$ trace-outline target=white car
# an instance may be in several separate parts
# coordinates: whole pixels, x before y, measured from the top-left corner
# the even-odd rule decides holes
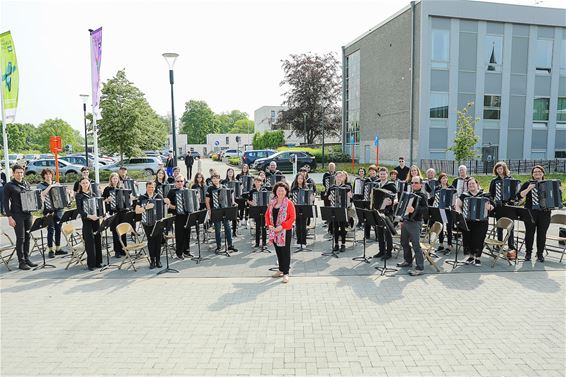
[[[235,149],[229,149],[222,152],[222,158],[241,157],[243,154],[243,152]]]

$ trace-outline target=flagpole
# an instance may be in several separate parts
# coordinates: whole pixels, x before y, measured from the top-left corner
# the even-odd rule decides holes
[[[93,123],[92,121],[93,129],[93,147],[94,161],[95,181],[97,184],[100,182],[99,175],[99,167],[98,146],[97,125],[96,118],[97,120],[96,106],[95,102],[96,100],[95,95],[91,96],[92,100],[92,115]],[[90,56],[91,54],[91,82],[95,74],[94,70],[95,64],[93,64],[92,60],[94,57],[93,45],[92,40],[92,32],[93,31],[89,30]]]
[[[5,116],[4,104],[2,84],[0,80],[0,103],[2,120],[3,140],[3,145],[5,165],[5,171],[7,183],[10,179],[10,169],[9,162],[8,145],[7,128]]]

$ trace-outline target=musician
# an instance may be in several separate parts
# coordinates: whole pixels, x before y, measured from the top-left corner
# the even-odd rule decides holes
[[[81,173],[81,178],[74,183],[73,190],[74,193],[78,193],[80,188],[80,182],[82,178],[86,178],[89,179],[89,173],[90,175],[89,168],[85,166],[83,167],[82,167],[80,171]],[[91,185],[93,182],[94,184],[94,180],[90,180]],[[96,195],[99,195],[101,193],[96,193]]]
[[[241,177],[244,176],[248,176],[250,175],[250,171],[249,166],[248,164],[243,164],[241,170],[241,172],[237,175],[236,176],[236,180],[241,180]]]
[[[277,164],[275,161],[271,161],[268,168],[266,171],[266,177],[268,180],[271,176],[276,175],[282,175],[281,170],[280,172],[277,168]]]
[[[443,251],[448,254],[452,249],[452,239],[453,219],[451,213],[446,214],[447,223],[444,225],[443,230],[439,235],[439,245],[436,251],[439,252]],[[433,205],[436,193],[443,189],[454,188],[448,185],[448,176],[445,172],[440,172],[438,179],[439,183],[436,188],[433,194]],[[444,242],[445,234],[446,232],[447,244],[447,248],[444,247]]]
[[[254,203],[253,198],[255,192],[270,191],[265,187],[263,185],[263,179],[259,176],[254,177],[254,187],[250,190],[248,198],[248,206],[254,206],[258,203]],[[256,248],[260,246],[259,239],[260,241],[260,234],[261,232],[262,244],[264,246],[266,242],[266,227],[260,225],[260,217],[254,218],[255,222],[255,241],[256,239],[255,246]]]
[[[309,171],[308,164],[306,167],[302,167],[299,169],[299,173],[303,174],[304,177],[306,181],[307,186],[316,194],[317,190],[315,180],[310,177],[309,176]]]
[[[221,181],[221,184],[226,187],[228,187],[228,183],[231,182],[236,181],[235,174],[235,172],[233,168],[228,168],[226,173],[226,177],[225,179]],[[238,224],[238,219],[232,221],[232,236],[236,238],[236,231]],[[238,206],[239,208],[239,203]]]
[[[392,257],[393,243],[391,232],[384,228],[385,227],[378,226],[376,230],[379,244],[379,252],[373,258],[380,258],[389,259]],[[379,170],[379,175],[378,188],[380,188],[389,191],[394,195],[398,192],[394,183],[388,180],[388,169],[382,166]],[[390,198],[384,198],[385,209],[379,211],[392,220],[393,220],[393,207],[394,201]]]
[[[299,216],[296,220],[296,226],[297,244],[300,246],[306,246],[307,241],[307,218],[304,216]],[[307,184],[306,180],[303,174],[298,173],[295,178],[291,186],[291,198],[298,194],[299,190],[309,190],[310,188]],[[293,199],[293,203],[296,205],[297,204]],[[310,202],[306,204],[311,204]]]
[[[527,220],[525,223],[525,242],[526,250],[525,261],[530,261],[536,231],[537,261],[540,262],[544,262],[544,253],[546,238],[546,234],[550,224],[551,215],[551,211],[547,209],[533,209],[533,204],[532,191],[535,187],[537,182],[539,182],[545,179],[545,171],[543,167],[539,165],[532,167],[531,174],[532,179],[522,184],[519,195],[521,199],[525,198],[525,208],[529,208],[534,221],[534,224]]]
[[[336,176],[336,168],[335,163],[331,162],[328,165],[328,171],[324,173],[323,178],[324,191],[321,195],[322,198],[324,203],[324,206],[330,206],[330,203],[327,196],[327,192],[330,186],[327,179],[331,177]]]
[[[240,221],[247,229],[248,217],[249,217],[248,212],[248,207],[247,202],[244,197],[240,199],[236,199],[238,206],[239,216]],[[241,181],[243,176],[249,176],[250,172],[249,165],[243,163],[241,171],[236,177],[236,180]]]
[[[420,233],[423,219],[426,215],[428,211],[426,194],[421,192],[423,180],[419,175],[415,175],[411,179],[412,192],[419,197],[415,204],[407,206],[407,212],[410,214],[409,219],[401,219],[401,234],[400,239],[403,250],[404,261],[397,264],[397,267],[411,267],[413,258],[411,248],[411,244],[414,251],[414,257],[416,264],[416,269],[409,271],[410,275],[415,276],[422,275],[424,268],[424,256],[420,244]]]
[[[466,221],[469,231],[462,231],[463,238],[464,256],[468,256],[465,262],[467,264],[473,264],[477,267],[481,266],[480,258],[484,247],[484,242],[486,237],[489,223],[488,225],[487,217],[485,221]],[[456,209],[458,212],[462,212],[465,199],[473,197],[490,197],[484,194],[475,178],[471,177],[466,182],[466,192],[462,193],[456,201]],[[490,203],[486,204],[488,212],[494,209],[493,204],[490,199]]]
[[[126,221],[127,219],[126,214],[127,210],[120,210],[116,209],[114,210],[110,208],[107,212],[111,215],[117,214],[116,215],[115,219],[110,227],[112,233],[113,239],[113,247],[115,254],[115,258],[120,258],[125,255],[116,230],[117,225]],[[109,182],[107,187],[103,191],[102,197],[107,204],[107,209],[110,205],[111,201],[111,192],[116,189],[122,188],[122,184],[117,173],[111,173],[109,177]],[[122,239],[125,246],[127,242],[127,235],[123,235]]]
[[[195,158],[192,156],[191,151],[187,151],[186,155],[184,159],[184,162],[186,166],[187,174],[187,178],[189,181],[192,177],[192,169],[194,162]]]
[[[263,185],[267,186],[265,187],[270,187],[271,185],[270,181],[268,180],[266,175],[264,171],[260,171],[258,174],[258,176],[262,179]]]
[[[170,211],[168,212],[175,215],[174,223],[175,227],[175,234],[176,256],[182,260],[186,257],[192,257],[190,250],[190,228],[185,228],[189,214],[178,214],[176,211],[176,197],[177,191],[182,190],[185,184],[185,178],[179,173],[175,178],[175,187],[168,192],[167,196],[164,200]]]
[[[431,168],[429,168],[426,172],[427,180],[425,183],[424,187],[429,199],[428,200],[429,206],[432,206],[434,202],[434,188],[438,185],[438,181],[436,179],[436,173],[435,169]]]
[[[366,185],[367,185],[364,189],[364,195],[362,199],[369,201],[369,197],[371,188],[368,184],[378,181],[378,169],[376,165],[370,165],[368,168],[368,176],[365,181]],[[366,224],[364,227],[364,235],[366,239],[371,239],[371,226]],[[376,235],[376,241],[377,239],[377,233],[378,235],[377,227],[373,227]],[[369,209],[369,203],[367,207]]]
[[[4,209],[8,218],[9,225],[14,229],[16,240],[16,251],[20,270],[28,270],[32,267],[38,266],[29,260],[30,232],[32,225],[32,214],[22,210],[22,205],[21,194],[26,191],[30,190],[29,184],[24,181],[24,168],[16,163],[12,168],[12,173],[13,177],[11,181],[6,184],[4,190]]]
[[[206,208],[206,205],[205,200],[207,187],[205,184],[204,177],[202,173],[198,172],[195,175],[194,179],[193,184],[190,189],[195,189],[199,190],[199,198],[200,202],[199,206],[199,210],[202,210]]]
[[[390,181],[394,182],[395,183],[398,179],[398,172],[395,170],[391,170],[389,173],[389,177]]]
[[[374,182],[378,180],[378,169],[376,165],[370,165],[368,168],[368,177],[364,180],[367,182]]]
[[[68,253],[60,249],[61,233],[61,220],[63,213],[62,209],[55,210],[53,209],[47,210],[44,205],[43,215],[46,216],[53,213],[52,220],[48,227],[47,231],[48,257],[53,258],[57,255],[64,255]],[[60,186],[58,182],[53,182],[53,171],[48,168],[42,170],[41,175],[43,182],[39,183],[37,187],[38,189],[42,190],[41,196],[44,201],[53,186]],[[53,242],[55,239],[55,253],[53,250]]]
[[[210,168],[209,171],[209,178],[207,178],[205,182],[206,182],[206,186],[211,186],[212,184],[212,176],[216,174],[217,174],[216,170],[212,168]]]
[[[127,167],[123,166],[121,166],[118,171],[119,178],[120,182],[122,182],[129,178],[127,174]]]
[[[471,178],[467,175],[467,167],[464,165],[460,165],[458,169],[458,177],[452,181],[452,187],[456,188],[458,191],[458,195],[460,195],[467,190],[467,186],[466,181]]]
[[[329,228],[334,237],[333,251],[338,251],[338,241],[340,237],[341,239],[340,253],[345,251],[346,235],[346,222],[340,221],[335,221]],[[341,171],[336,174],[336,179],[335,184],[329,188],[327,192],[327,196],[330,196],[330,192],[336,189],[345,189],[347,197],[352,198],[353,195],[351,185],[347,181],[347,172]],[[335,203],[330,203],[331,207],[335,205]]]
[[[161,169],[159,169],[156,174],[155,183],[157,193],[158,191],[162,196],[163,194],[164,186],[169,183],[167,181],[167,176],[165,170]]]
[[[228,250],[235,252],[239,251],[232,245],[232,234],[231,234],[229,221],[226,219],[223,221],[218,221],[214,222],[216,243],[217,247],[215,251],[216,253],[220,252],[221,248],[221,228],[224,224],[225,237],[228,244]],[[208,212],[209,210],[208,216],[210,219],[211,215],[211,210],[214,208],[213,197],[214,192],[218,190],[222,187],[220,183],[220,177],[216,172],[211,176],[212,185],[208,187],[207,191],[206,200],[206,205]]]
[[[150,257],[150,269],[161,268],[162,266],[160,262],[161,246],[162,237],[151,237],[154,227],[152,226],[143,225],[147,240],[148,249]],[[156,199],[163,199],[162,195],[156,192],[156,184],[152,181],[148,181],[146,184],[146,193],[139,197],[138,205],[136,207],[136,213],[140,213],[153,208]]]
[[[417,176],[422,178],[422,175],[420,170],[417,165],[412,165],[410,168],[409,173],[406,179],[406,182],[405,191],[411,193],[413,188],[411,183],[413,177],[417,177]],[[424,185],[421,185],[421,190],[423,186]]]
[[[6,175],[1,166],[0,167],[0,214],[5,215],[4,204],[3,206],[4,199],[3,201],[4,193],[4,187],[7,183],[7,179]]]
[[[366,171],[365,168],[361,167],[358,170],[358,178],[363,179],[361,180],[365,180],[366,175]]]
[[[273,191],[275,198],[270,202],[265,215],[266,224],[269,234],[269,243],[274,244],[278,260],[279,271],[273,274],[273,278],[283,277],[282,282],[287,284],[289,280],[289,272],[291,255],[290,246],[292,234],[291,230],[296,218],[295,208],[293,203],[288,198],[289,188],[286,182],[278,182],[273,186]]]
[[[497,182],[506,179],[512,179],[509,169],[507,165],[504,161],[500,161],[495,164],[493,170],[493,174],[495,177],[491,180],[490,184],[489,191],[491,198],[495,200],[496,196],[496,190]],[[508,240],[509,253],[516,253],[515,247],[515,243],[514,232],[512,228]],[[496,200],[495,203],[496,208],[498,207],[502,207],[509,204],[512,204],[516,201],[513,199],[505,202]],[[500,242],[503,238],[503,229],[497,228],[497,237]],[[496,219],[499,220],[502,216],[496,211]]]
[[[393,169],[398,172],[398,179],[403,180],[401,181],[406,180],[409,175],[409,168],[405,165],[405,161],[404,157],[399,157],[399,165]]]
[[[101,235],[98,231],[100,227],[99,217],[96,215],[90,215],[86,213],[84,206],[85,200],[95,196],[91,196],[91,184],[89,178],[82,178],[79,182],[79,191],[75,197],[77,206],[78,213],[80,214],[82,222],[82,235],[87,256],[87,262],[88,270],[92,271],[96,268],[102,268],[102,250]]]

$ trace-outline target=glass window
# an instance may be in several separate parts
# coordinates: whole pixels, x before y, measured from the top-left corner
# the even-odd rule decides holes
[[[560,159],[566,159],[566,150],[556,150],[555,153],[555,158]]]
[[[566,39],[563,39],[561,42],[561,47],[560,52],[561,50],[560,59],[560,74],[566,76]]]
[[[558,99],[557,112],[557,122],[566,122],[566,97],[559,97]]]
[[[227,135],[226,140],[226,144],[229,144],[229,138]]]
[[[485,48],[484,54],[487,71],[496,72],[501,72],[501,67],[503,59],[503,36],[486,35]]]
[[[533,120],[536,121],[548,121],[549,117],[549,103],[550,99],[548,98],[535,98],[534,100],[533,111]]]
[[[551,70],[552,60],[552,53],[553,41],[546,39],[537,39],[536,44],[535,64],[537,72],[550,74]]]
[[[431,63],[432,68],[448,68],[449,56],[449,30],[432,30],[432,52],[431,57],[432,65]]]
[[[501,97],[499,96],[486,95],[484,98],[484,106],[483,119],[493,119],[498,120],[500,119]]]
[[[429,106],[430,108],[430,118],[448,118],[448,93],[431,93]]]

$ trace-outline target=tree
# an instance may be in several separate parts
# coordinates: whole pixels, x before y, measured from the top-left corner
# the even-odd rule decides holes
[[[255,133],[253,139],[252,143],[254,149],[275,149],[285,143],[284,130],[277,130],[275,131],[267,131],[263,133],[259,132],[260,133]]]
[[[79,131],[72,128],[68,123],[61,119],[57,118],[53,119],[48,119],[38,126],[37,131],[37,141],[39,146],[39,150],[44,153],[50,152],[50,137],[55,136],[60,136],[62,140],[62,145],[70,144],[74,151],[80,150],[84,150],[84,138],[81,136]]]
[[[254,121],[247,119],[241,119],[237,121],[236,121],[234,125],[229,131],[229,133],[234,134],[242,133],[243,134],[252,134],[254,133],[255,125]]]
[[[306,135],[307,143],[312,144],[323,132],[323,128],[327,136],[338,136],[341,131],[341,84],[340,65],[334,53],[328,53],[323,55],[311,54],[294,54],[288,59],[282,61],[282,67],[284,71],[284,78],[279,85],[287,87],[283,104],[288,108],[281,112],[273,127],[281,129],[291,129],[295,135],[305,137],[305,116],[306,118]]]
[[[205,101],[191,100],[185,104],[185,110],[181,118],[181,132],[187,135],[187,142],[190,144],[202,144],[206,143],[206,135],[214,133],[218,133],[218,125],[216,117],[214,113]]]
[[[124,69],[118,71],[116,75],[103,84],[102,93],[100,103],[102,119],[97,122],[100,144],[109,153],[119,153],[121,161],[125,155],[129,157],[141,154],[141,149],[156,149],[161,147],[165,144],[168,133],[168,128],[147,102],[144,93],[128,80]]]
[[[479,156],[474,146],[478,143],[479,138],[475,133],[474,125],[479,121],[479,118],[474,119],[473,117],[467,114],[469,110],[473,105],[473,102],[469,102],[462,110],[457,112],[457,128],[454,140],[454,144],[447,149],[454,152],[455,159],[458,161],[474,159]]]
[[[233,110],[228,113],[217,114],[216,118],[218,126],[218,133],[238,133],[231,131],[235,126],[238,121],[243,120],[248,120],[248,114],[239,110]]]

